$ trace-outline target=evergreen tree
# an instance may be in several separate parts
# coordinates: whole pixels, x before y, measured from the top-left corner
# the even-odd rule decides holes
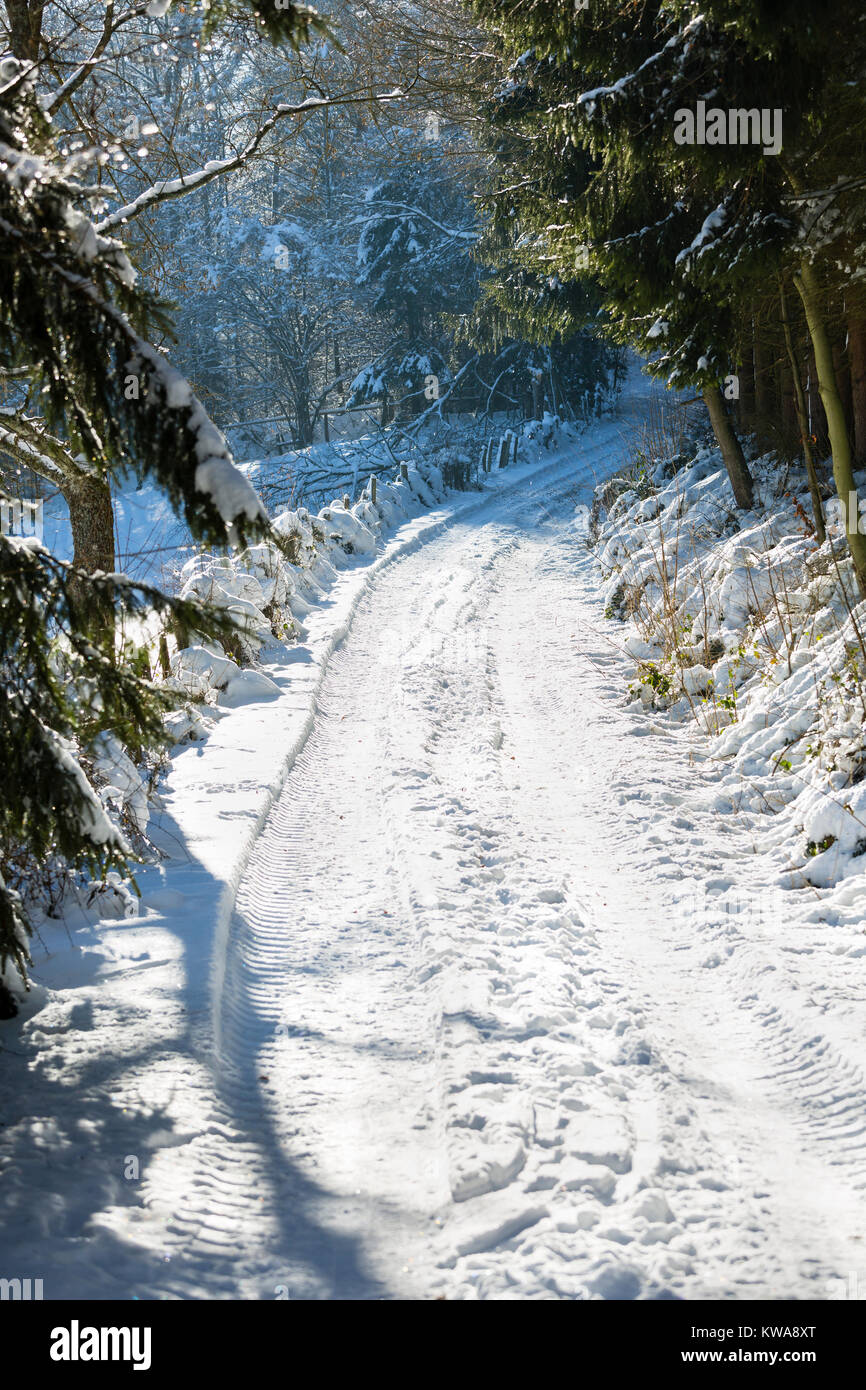
[[[482,0],[476,7],[513,59],[508,81],[495,96],[492,121],[521,137],[511,142],[510,200],[523,235],[535,240],[544,261],[566,279],[579,251],[602,284],[611,334],[643,351],[654,348],[653,368],[675,385],[696,387],[704,393],[738,499],[748,503],[750,483],[718,390],[735,370],[755,302],[784,270],[794,273],[809,325],[830,430],[837,486],[846,495],[853,481],[829,342],[821,323],[833,270],[827,251],[827,225],[803,214],[813,190],[831,203],[834,242],[847,248],[848,275],[862,272],[862,183],[856,164],[857,133],[862,129],[863,22],[854,4],[845,3],[819,18],[805,2],[782,7],[767,0],[632,5],[602,0],[576,11],[570,4],[489,5]],[[852,554],[863,585],[863,539],[849,532]]]
[[[371,293],[371,310],[388,324],[392,335],[383,352],[360,371],[352,383],[350,405],[386,398],[403,399],[414,412],[436,397],[450,378],[448,356],[450,335],[442,323],[445,315],[462,310],[477,294],[477,272],[470,254],[478,235],[458,184],[433,158],[419,168],[387,178],[368,191],[362,215],[357,253],[358,287]]]
[[[539,418],[545,402],[552,413],[589,419],[619,387],[624,369],[624,353],[599,335],[597,321],[601,303],[597,287],[591,280],[561,281],[558,276],[542,275],[523,264],[519,249],[503,245],[502,229],[494,223],[478,251],[488,267],[478,300],[462,331],[483,352],[478,374],[495,377],[507,364],[501,383],[501,391],[511,390],[513,404],[524,398],[531,413]]]
[[[134,753],[164,747],[166,739],[162,716],[175,698],[87,635],[90,605],[126,618],[155,613],[184,631],[227,637],[234,627],[223,615],[116,575],[89,576],[76,571],[33,542],[0,535],[0,733],[4,748],[4,788],[0,816],[0,973],[10,957],[23,976],[27,958],[28,919],[20,892],[11,878],[23,855],[24,874],[39,874],[45,863],[62,861],[62,867],[102,874],[112,869],[128,872],[134,848],[105,810],[82,765],[107,733],[116,736]]]
[[[52,128],[35,96],[33,60],[39,57],[43,6],[6,5],[18,55],[4,55],[0,93],[0,379],[19,399],[0,413],[1,438],[87,489],[128,472],[158,483],[199,541],[220,547],[270,535],[266,512],[185,379],[149,341],[149,332],[168,327],[164,306],[138,289],[132,265],[118,241],[99,233],[85,208],[94,194],[75,177],[83,161],[57,162]],[[118,653],[114,618],[148,608],[190,632],[227,635],[229,624],[201,605],[181,602],[115,575],[76,569],[51,557],[39,543],[0,535],[0,720],[6,765],[0,827],[0,856],[6,865],[23,849],[37,864],[48,855],[61,855],[68,865],[90,870],[128,867],[131,848],[104,810],[83,765],[96,739],[110,731],[135,748],[161,742],[165,694]],[[27,954],[27,922],[22,897],[0,874],[0,969],[10,957],[23,973]],[[297,39],[312,21],[309,12],[292,7],[262,19],[269,32]]]

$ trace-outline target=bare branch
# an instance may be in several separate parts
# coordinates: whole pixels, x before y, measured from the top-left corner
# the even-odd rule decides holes
[[[182,196],[196,188],[200,188],[225,174],[243,166],[278,122],[287,116],[307,114],[318,109],[354,104],[382,104],[405,98],[405,92],[396,92],[388,94],[338,97],[334,98],[309,98],[296,105],[281,103],[259,128],[241,152],[225,159],[208,161],[202,168],[190,174],[173,179],[161,180],[96,225],[97,232],[103,233],[118,227],[154,204]]]

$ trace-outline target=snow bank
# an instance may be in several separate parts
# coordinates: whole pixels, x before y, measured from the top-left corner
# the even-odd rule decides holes
[[[201,705],[229,707],[274,696],[273,683],[257,671],[239,671],[238,662],[254,666],[263,650],[275,641],[297,641],[303,619],[342,565],[377,552],[383,532],[443,500],[446,492],[439,468],[422,464],[396,476],[392,482],[377,482],[375,503],[369,481],[356,502],[347,506],[348,498],[336,499],[313,516],[304,508],[282,510],[273,520],[273,528],[286,543],[286,554],[271,542],[262,542],[236,554],[196,553],[180,571],[181,597],[205,601],[232,614],[237,628],[235,659],[218,643],[190,646],[173,654],[168,685]],[[179,725],[183,737],[200,738],[204,725],[195,720]]]
[[[455,445],[450,426],[425,458],[413,444],[414,465],[392,456],[397,468],[387,479],[376,473],[374,503],[372,478],[348,507],[331,480],[331,502],[315,514],[300,506],[280,509],[271,524],[284,546],[262,541],[236,553],[194,552],[176,574],[176,586],[183,598],[202,598],[235,618],[235,634],[225,644],[191,633],[179,642],[177,634],[161,632],[156,616],[129,625],[123,635],[139,653],[146,653],[153,676],[178,698],[178,707],[164,717],[170,757],[161,765],[150,756],[137,766],[118,740],[108,733],[88,753],[92,781],[90,838],[170,858],[176,847],[174,831],[163,844],[158,815],[173,798],[167,791],[185,760],[183,803],[193,823],[184,829],[219,882],[233,873],[235,844],[228,853],[224,838],[226,812],[212,814],[211,786],[201,789],[203,755],[214,765],[214,778],[227,792],[245,831],[271,796],[285,766],[275,747],[282,748],[286,705],[290,721],[311,695],[311,682],[343,630],[339,594],[361,592],[360,578],[447,524],[452,514],[484,504],[483,488],[457,492],[440,513],[428,514],[448,496],[442,465],[470,456]],[[112,880],[88,885],[84,874],[71,878],[60,864],[58,876],[73,891],[70,906],[113,917],[119,901],[127,917],[134,899]],[[543,441],[528,440],[521,452],[520,467],[487,477],[485,488],[495,488],[550,459]],[[28,909],[41,922],[42,901],[35,896]],[[167,649],[169,673],[160,676]],[[141,883],[149,871],[146,867],[135,874]]]
[[[806,479],[768,455],[753,461],[756,501],[753,511],[735,511],[727,476],[716,450],[703,446],[689,461],[660,461],[652,474],[614,478],[596,490],[594,546],[603,575],[605,614],[626,624],[624,648],[635,664],[628,697],[648,710],[666,710],[669,721],[696,721],[718,763],[720,783],[739,809],[756,816],[768,847],[776,847],[785,863],[779,884],[828,890],[819,911],[831,921],[835,901],[850,903],[850,880],[862,876],[866,893],[866,608],[859,596],[840,521],[828,516],[826,544],[816,544]]]

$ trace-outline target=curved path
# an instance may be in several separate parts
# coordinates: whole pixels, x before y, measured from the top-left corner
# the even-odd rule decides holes
[[[744,826],[717,808],[712,773],[696,747],[625,709],[614,629],[603,622],[574,506],[585,499],[605,449],[590,442],[574,459],[515,489],[382,572],[364,598],[325,678],[311,735],[256,846],[239,890],[215,1012],[220,1084],[175,1229],[185,1266],[215,1292],[298,1297],[829,1297],[857,1266],[864,1233],[866,1090],[859,1060],[823,1036],[820,1013],[758,910],[763,869]],[[748,912],[730,911],[732,888],[754,895]]]
[[[366,570],[342,638],[317,668],[309,660],[267,718],[301,720],[297,755],[250,854],[213,946],[215,877],[194,863],[169,865],[161,892],[146,891],[142,917],[77,933],[73,955],[46,954],[41,977],[57,986],[34,1002],[3,1057],[0,1207],[8,1276],[46,1276],[46,1297],[145,1298],[830,1298],[865,1285],[866,1088],[863,1069],[864,986],[831,929],[791,925],[772,861],[755,847],[756,824],[738,818],[695,729],[669,727],[626,708],[622,629],[600,617],[599,587],[574,509],[614,466],[630,411],[639,419],[642,399],[629,397],[624,425],[599,425],[574,447],[441,514]],[[200,790],[192,809],[251,837],[249,786],[261,783],[261,748],[254,768],[191,747],[183,765]],[[273,755],[277,787],[291,728]]]

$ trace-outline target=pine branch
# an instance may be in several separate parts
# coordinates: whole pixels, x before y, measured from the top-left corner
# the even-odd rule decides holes
[[[37,421],[24,418],[11,408],[0,407],[0,439],[6,449],[15,453],[29,468],[55,483],[92,474],[94,470],[75,458],[65,443],[51,434]]]

